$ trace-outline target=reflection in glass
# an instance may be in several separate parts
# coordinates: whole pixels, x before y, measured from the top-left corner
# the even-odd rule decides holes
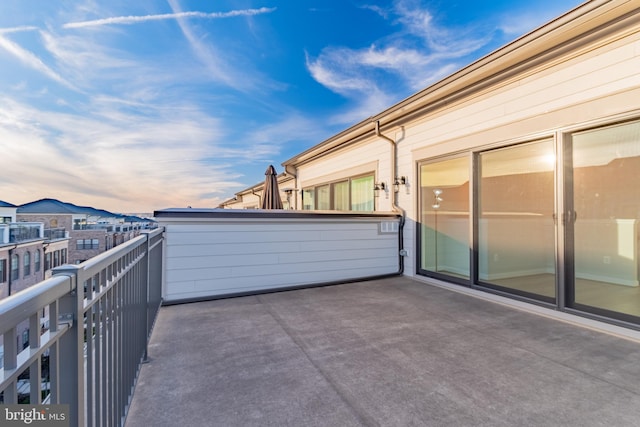
[[[421,215],[421,269],[428,272],[434,272],[462,278],[470,278],[469,197],[469,163],[468,156],[420,165]]]
[[[302,194],[302,198],[303,210],[314,210],[315,208],[314,197],[314,191],[313,187],[308,189],[303,189]]]
[[[333,184],[334,198],[334,209],[342,211],[349,211],[349,181],[336,182],[338,183]]]
[[[374,211],[374,176],[363,176],[365,177],[353,178],[351,181],[351,210],[356,211]]]
[[[638,179],[640,172],[640,121],[572,134],[573,158],[573,204],[576,215],[573,225],[574,235],[575,285],[575,303],[640,317],[640,298],[638,253],[640,209],[640,187]]]
[[[478,274],[481,281],[514,291],[518,294],[551,302],[555,299],[555,228],[553,216],[554,212],[554,169],[555,161],[553,139],[536,142],[480,153],[479,217],[478,224]]]
[[[318,210],[331,210],[330,185],[326,184],[328,185],[319,186],[315,188],[317,201],[316,208]]]

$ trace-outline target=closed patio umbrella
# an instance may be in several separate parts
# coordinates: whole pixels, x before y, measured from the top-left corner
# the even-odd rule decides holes
[[[278,184],[277,179],[277,175],[274,167],[271,164],[267,169],[265,173],[266,176],[265,181],[263,194],[262,201],[262,209],[283,209],[283,204],[279,192]]]

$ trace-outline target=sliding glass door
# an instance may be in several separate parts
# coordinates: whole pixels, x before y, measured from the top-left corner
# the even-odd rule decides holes
[[[479,157],[478,214],[477,224],[478,236],[478,281],[493,288],[548,302],[555,302],[556,291],[555,236],[554,212],[555,208],[555,152],[553,138],[482,152]]]
[[[421,165],[420,172],[421,227],[419,236],[421,243],[421,256],[419,269],[424,274],[432,276],[445,275],[454,280],[459,279],[470,279],[470,247],[469,172],[469,156],[460,157],[431,162]]]
[[[554,137],[494,148],[488,147],[473,153],[425,161],[419,165],[420,192],[418,272],[424,275],[554,305],[561,310],[576,311],[640,325],[640,120],[582,130],[559,133]]]
[[[570,134],[566,142],[566,193],[567,207],[565,215],[567,236],[567,258],[570,266],[567,276],[567,306],[589,312],[622,319],[636,321],[640,314],[639,262],[638,258],[640,206],[640,122],[636,121]]]

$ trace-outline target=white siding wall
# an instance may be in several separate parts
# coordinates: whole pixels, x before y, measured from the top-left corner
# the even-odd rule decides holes
[[[405,259],[405,274],[413,275],[415,271],[415,223],[418,214],[417,199],[419,184],[417,172],[417,161],[503,142],[523,141],[542,136],[552,136],[565,128],[640,110],[640,33],[629,32],[623,37],[599,47],[580,46],[580,50],[551,58],[552,63],[539,64],[480,93],[447,105],[444,109],[429,113],[386,134],[397,141],[399,151],[397,175],[409,177],[408,185],[398,192],[399,205],[407,211],[404,240],[408,255]],[[391,184],[389,144],[378,137],[300,166],[299,187],[305,187],[305,180],[315,177],[319,172],[336,171],[374,160],[379,164],[377,179]],[[380,195],[380,207],[384,210],[391,210],[391,192],[388,197]]]
[[[395,273],[398,269],[398,256],[397,233],[380,233],[381,222],[387,221],[398,222],[398,218],[390,216],[348,218],[327,216],[321,219],[316,215],[304,218],[294,217],[267,217],[263,219],[227,218],[219,217],[186,219],[165,217],[159,218],[160,224],[166,228],[165,283],[163,294],[165,301],[171,301],[194,298],[203,298],[222,295],[319,283]]]

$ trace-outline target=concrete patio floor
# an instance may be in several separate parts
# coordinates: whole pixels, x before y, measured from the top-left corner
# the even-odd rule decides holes
[[[634,342],[398,276],[390,279],[162,307],[149,346],[150,363],[143,365],[126,422],[126,427],[151,426],[592,426],[640,426],[640,343]]]

